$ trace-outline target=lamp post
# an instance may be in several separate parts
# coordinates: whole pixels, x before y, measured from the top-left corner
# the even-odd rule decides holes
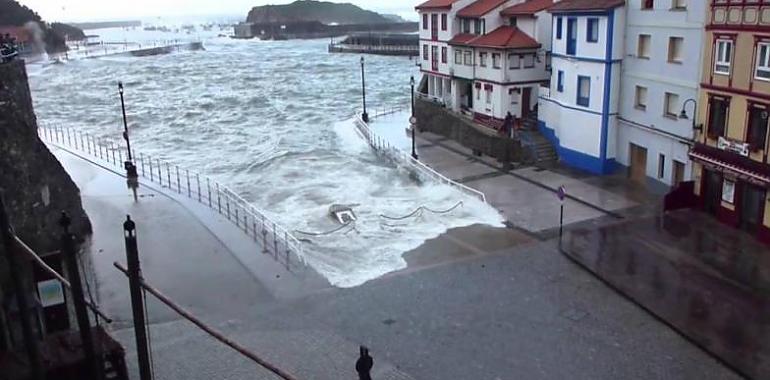
[[[361,66],[362,91],[363,110],[362,119],[362,120],[368,124],[369,120],[368,114],[366,110],[366,98],[365,75],[365,69],[364,71],[365,60],[363,56],[362,56],[360,60]]]
[[[691,98],[684,101],[682,107],[679,117],[682,120],[687,120],[689,119],[688,115],[686,111],[686,105],[691,102],[693,103],[693,111],[692,126],[693,132],[698,131],[703,132],[703,124],[697,124],[696,120],[697,116],[697,101]],[[694,135],[692,141],[697,140]]]
[[[416,141],[415,137],[417,120],[415,116],[414,107],[414,91],[415,81],[414,76],[410,76],[411,96],[411,116],[409,120],[411,125],[412,148],[412,152],[411,154],[414,159],[417,160],[418,156],[416,152]]]
[[[127,120],[125,108],[124,95],[124,90],[122,82],[118,82],[118,86],[121,102],[123,120],[124,128],[123,137],[126,141],[128,154],[127,159],[124,163],[124,167],[127,173],[127,177],[130,182],[138,178],[138,173],[136,167],[133,162],[132,150],[131,149],[129,134],[127,124]]]

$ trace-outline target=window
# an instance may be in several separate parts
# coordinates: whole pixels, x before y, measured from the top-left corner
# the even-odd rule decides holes
[[[501,54],[497,53],[493,53],[492,56],[492,58],[493,68],[498,69],[502,68],[501,67],[501,62],[500,64],[501,58]]]
[[[508,57],[509,65],[509,69],[519,69],[520,67],[520,56],[517,54],[509,54]]]
[[[665,176],[665,159],[666,159],[664,154],[659,154],[658,169],[658,178],[662,180]]]
[[[717,40],[716,45],[717,43],[716,51],[714,72],[720,74],[724,74],[729,75],[731,62],[732,50],[733,42],[729,40]]]
[[[527,54],[523,56],[523,67],[526,68],[533,68],[535,65],[535,55],[533,54]]]
[[[463,33],[469,34],[470,32],[471,34],[471,23],[469,19],[462,19],[462,25]]]
[[[756,151],[759,150],[764,150],[766,142],[768,123],[768,110],[766,107],[757,105],[750,105],[749,110],[749,122],[747,134],[747,140],[752,150]]]
[[[425,44],[427,45],[423,45],[423,58],[424,60],[428,60],[429,58],[429,45]]]
[[[477,19],[475,20],[474,21],[474,33],[478,35],[482,34],[481,25],[481,21]]]
[[[464,57],[464,64],[467,65],[473,65],[473,59],[472,52],[470,51],[466,51],[463,53]]]
[[[557,73],[557,91],[559,92],[563,92],[564,88],[564,72],[560,70]]]
[[[492,89],[488,87],[485,90],[486,97],[485,98],[486,104],[491,104],[492,93]]]
[[[455,53],[455,58],[454,63],[459,65],[463,63],[463,52],[460,50],[456,50]]]
[[[481,19],[481,34],[486,34],[485,19]]]
[[[480,60],[480,66],[482,67],[486,67],[487,65],[487,53],[485,52],[483,52],[479,54]]]
[[[757,45],[757,64],[755,76],[758,79],[766,80],[770,80],[770,43],[761,43]]]
[[[729,98],[712,97],[709,102],[708,132],[709,136],[713,138],[724,136],[725,132],[729,107]]]
[[[577,104],[581,106],[588,107],[590,103],[590,77],[584,76],[578,76],[577,86],[578,90],[577,95]]]
[[[446,31],[447,29],[447,14],[441,14],[441,29],[442,31]]]
[[[423,14],[422,17],[423,29],[426,30],[428,29],[428,14]]]
[[[672,4],[671,8],[674,10],[685,10],[686,8],[686,0],[672,0]]]
[[[647,93],[648,91],[646,87],[640,86],[635,86],[635,108],[642,110],[646,110],[647,100]]]
[[[443,63],[447,63],[447,47],[442,47],[441,50],[441,62]]]
[[[650,54],[650,50],[651,36],[646,34],[641,34],[638,36],[637,53],[637,58],[645,58],[649,59]]]
[[[586,42],[598,42],[599,32],[599,18],[587,18],[587,27]]]
[[[679,96],[676,94],[666,92],[664,98],[664,116],[671,118],[676,119],[679,111]]]
[[[668,62],[673,63],[681,63],[682,61],[683,37],[669,37],[668,54]]]
[[[481,88],[478,88],[477,95],[476,99],[479,100],[480,100],[481,96],[481,90],[482,92]]]
[[[650,10],[654,8],[654,0],[642,0],[642,4],[641,9],[646,10]]]
[[[517,18],[515,17],[510,17],[509,21],[509,25],[515,27],[517,26]]]
[[[557,17],[556,22],[556,38],[557,40],[561,40],[562,38],[562,17]]]

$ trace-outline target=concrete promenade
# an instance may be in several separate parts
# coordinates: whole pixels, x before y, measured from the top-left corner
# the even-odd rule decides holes
[[[360,343],[368,345],[375,359],[374,379],[601,379],[701,378],[734,379],[737,375],[561,255],[554,241],[539,242],[526,231],[475,226],[452,230],[405,255],[410,268],[350,289],[336,289],[309,275],[299,277],[270,266],[271,258],[260,256],[260,249],[251,239],[237,240],[243,233],[209,209],[184,202],[166,190],[141,187],[139,202],[135,203],[121,176],[65,151],[53,150],[81,189],[85,208],[94,223],[95,231],[91,245],[101,306],[116,319],[115,334],[126,347],[131,370],[136,374],[132,331],[129,327],[127,280],[112,267],[112,261],[124,261],[121,223],[128,213],[136,219],[144,274],[148,281],[233,339],[302,379],[355,379],[354,364]],[[156,379],[269,379],[273,377],[164,309],[162,305],[150,301],[151,333]]]

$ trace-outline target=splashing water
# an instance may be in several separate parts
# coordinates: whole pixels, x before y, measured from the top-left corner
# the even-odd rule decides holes
[[[199,171],[233,188],[247,199],[290,230],[323,231],[337,227],[327,215],[330,203],[361,204],[355,210],[359,218],[354,229],[326,236],[308,238],[304,251],[307,261],[335,286],[351,287],[407,266],[401,255],[452,228],[480,223],[501,226],[502,218],[493,208],[443,185],[418,185],[401,172],[376,157],[355,131],[351,119],[361,103],[359,55],[335,55],[326,53],[326,40],[265,42],[222,39],[206,40],[206,52],[184,52],[146,58],[117,57],[78,61],[30,69],[31,86],[38,119],[81,129],[97,136],[119,140],[123,128],[116,82],[123,80],[133,145],[136,149]],[[409,102],[409,76],[418,74],[414,62],[406,58],[366,56],[368,105],[393,106]],[[395,223],[379,215],[405,215],[423,204],[436,209],[447,209],[461,200],[465,206],[445,215],[426,214]]]

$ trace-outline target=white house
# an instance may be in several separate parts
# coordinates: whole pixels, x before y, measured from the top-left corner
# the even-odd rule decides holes
[[[665,187],[691,179],[692,166],[688,157],[689,143],[693,136],[691,121],[677,118],[685,102],[689,99],[696,99],[701,75],[703,34],[707,2],[691,0],[669,0],[663,1],[629,0],[627,6],[627,24],[625,42],[626,56],[623,63],[617,153],[618,163],[628,168],[630,177],[640,182]],[[687,102],[687,113],[693,115],[693,102]]]
[[[526,116],[536,105],[539,85],[549,80],[547,69],[549,61],[547,51],[551,43],[551,16],[546,10],[555,0],[486,0],[468,1],[432,0],[415,7],[420,14],[421,26],[421,36],[422,70],[428,81],[428,95],[440,99],[455,111],[471,114],[479,121],[502,120],[509,113],[517,117]]]
[[[451,92],[449,50],[448,41],[459,33],[460,27],[455,16],[458,11],[473,2],[475,0],[429,0],[416,7],[420,18],[420,32],[421,70],[427,81],[429,95],[448,100]]]
[[[618,114],[620,99],[621,65],[624,56],[625,0],[564,0],[554,4],[550,9],[553,19],[552,58],[552,74],[549,88],[541,88],[538,101],[539,113],[538,118],[540,130],[555,146],[561,162],[597,174],[606,174],[615,170],[617,154],[616,145],[618,126]]]

